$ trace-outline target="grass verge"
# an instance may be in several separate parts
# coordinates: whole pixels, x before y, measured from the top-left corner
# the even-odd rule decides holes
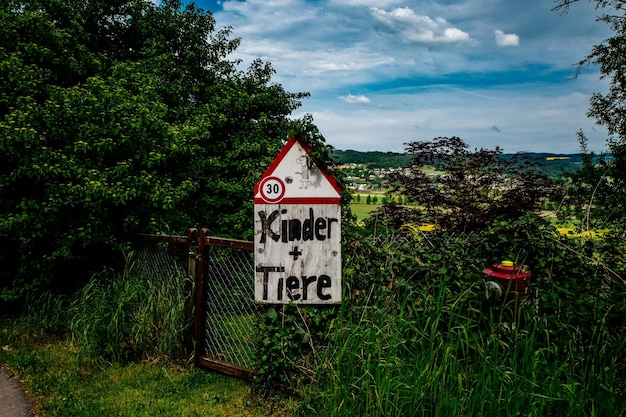
[[[185,276],[179,273],[154,275],[132,254],[128,254],[126,269],[118,272],[107,270],[97,274],[78,293],[65,297],[46,294],[34,300],[29,300],[27,313],[22,317],[0,318],[0,365],[6,366],[24,381],[38,416],[154,416],[287,416],[291,404],[266,401],[256,397],[251,384],[233,378],[194,368],[189,362],[185,336],[189,324],[185,312],[189,291]]]
[[[35,407],[36,415],[43,417],[56,416],[88,417],[93,416],[131,416],[135,417],[159,415],[164,416],[290,416],[291,405],[287,402],[267,402],[256,397],[250,383],[163,359],[137,362],[107,364],[84,357],[78,362],[79,349],[71,340],[50,338],[46,340],[30,335],[19,319],[3,319],[0,325],[0,364],[6,366],[25,382],[27,392]]]

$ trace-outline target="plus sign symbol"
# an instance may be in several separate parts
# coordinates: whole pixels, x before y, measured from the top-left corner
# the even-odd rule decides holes
[[[293,259],[296,260],[297,260],[300,255],[302,255],[303,252],[298,250],[298,246],[295,246],[293,250],[290,253],[289,251],[289,255],[293,256]]]

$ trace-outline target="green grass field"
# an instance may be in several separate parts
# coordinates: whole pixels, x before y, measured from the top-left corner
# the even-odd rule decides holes
[[[358,221],[361,221],[368,217],[371,212],[382,206],[379,204],[375,204],[355,203],[351,203],[350,207],[353,213],[357,218]]]
[[[387,191],[368,191],[366,192],[358,192],[354,193],[352,201],[350,207],[353,213],[357,218],[358,221],[361,221],[368,217],[371,212],[381,207],[383,198],[387,197]],[[366,202],[368,196],[373,199],[375,198],[377,202],[368,204]]]

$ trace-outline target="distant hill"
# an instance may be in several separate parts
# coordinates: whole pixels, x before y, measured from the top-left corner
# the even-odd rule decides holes
[[[405,153],[372,151],[364,152],[352,150],[340,151],[342,150],[334,150],[333,155],[338,164],[342,165],[347,164],[364,164],[371,168],[405,167],[411,162],[412,155]],[[579,168],[582,160],[581,154],[530,153],[524,153],[520,155],[528,157],[539,164],[544,172],[550,175],[557,175],[562,172],[573,172]],[[508,159],[512,158],[515,154],[503,154],[503,158]]]
[[[521,155],[529,158],[535,161],[540,166],[544,173],[553,176],[555,176],[563,172],[574,172],[580,168],[582,160],[582,154],[564,154],[542,153],[522,153]],[[503,154],[503,158],[510,158],[514,156],[514,154]]]
[[[382,168],[395,167],[393,168],[408,166],[413,156],[405,153],[372,151],[363,152],[352,150],[340,151],[342,150],[334,150],[333,155],[338,164],[365,164],[372,168]]]

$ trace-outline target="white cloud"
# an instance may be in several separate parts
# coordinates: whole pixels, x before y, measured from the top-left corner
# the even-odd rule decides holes
[[[590,149],[601,150],[606,136],[585,116],[589,97],[593,91],[606,91],[607,86],[596,84],[598,73],[594,67],[585,68],[575,82],[570,79],[576,69],[573,65],[589,53],[591,46],[607,38],[610,31],[595,20],[594,6],[581,1],[564,16],[553,13],[541,2],[513,2],[505,0],[448,0],[419,2],[406,0],[224,0],[221,7],[214,7],[218,27],[233,26],[233,36],[241,38],[241,45],[230,58],[243,60],[242,68],[258,57],[271,63],[276,72],[272,80],[284,86],[287,91],[309,91],[311,95],[294,116],[311,113],[328,142],[339,149],[380,150],[402,150],[404,142],[444,135],[460,135],[470,146],[492,148],[498,144],[507,151],[526,150],[577,151],[576,132],[581,127],[590,137]],[[201,5],[214,4],[216,0],[196,0]],[[506,72],[512,68],[515,72],[511,77]]]
[[[281,84],[289,90],[317,92],[324,89],[335,88],[348,84],[372,82],[376,80],[376,74],[389,74],[389,68],[394,68],[399,65],[394,58],[379,51],[368,50],[365,45],[356,45],[343,49],[335,45],[329,45],[328,49],[316,48],[312,49],[298,48],[288,41],[257,40],[253,41],[242,39],[241,46],[233,56],[247,63],[258,57],[271,62],[276,71],[273,79]],[[349,86],[342,91],[350,90]]]
[[[514,34],[506,34],[501,30],[498,29],[494,31],[496,42],[496,44],[501,47],[519,46],[520,39],[518,35]]]
[[[286,38],[285,32],[292,30],[304,30],[307,24],[323,18],[318,15],[320,9],[308,4],[303,0],[257,0],[235,1],[229,0],[222,3],[223,12],[216,16],[219,24],[225,13],[229,20],[222,20],[223,24],[233,26],[239,36],[248,37],[263,36],[267,38]]]
[[[327,99],[313,98],[305,100],[299,114],[310,112],[328,143],[339,149],[376,150],[380,151],[397,150],[402,151],[404,143],[415,140],[429,140],[438,136],[459,136],[472,148],[493,148],[498,144],[506,153],[522,151],[574,153],[579,151],[575,132],[582,128],[588,136],[590,149],[598,151],[603,149],[606,136],[591,120],[585,117],[588,105],[588,94],[560,85],[524,84],[515,89],[507,87],[487,90],[475,89],[461,91],[451,86],[446,86],[404,89],[403,91],[368,93],[371,104],[363,106],[355,105],[347,106],[338,100],[331,104]]]
[[[373,7],[371,10],[372,15],[392,32],[396,32],[409,41],[421,43],[453,43],[471,41],[470,35],[460,29],[453,27],[444,19],[439,17],[434,19],[428,16],[422,15],[418,15],[414,10],[409,7],[399,7],[389,11]]]
[[[469,41],[470,39],[469,34],[456,28],[446,28],[443,34],[443,38],[448,42],[454,42]]]
[[[370,99],[364,95],[352,95],[351,93],[347,93],[349,94],[345,96],[340,96],[339,98],[349,104],[368,105],[370,104]]]

